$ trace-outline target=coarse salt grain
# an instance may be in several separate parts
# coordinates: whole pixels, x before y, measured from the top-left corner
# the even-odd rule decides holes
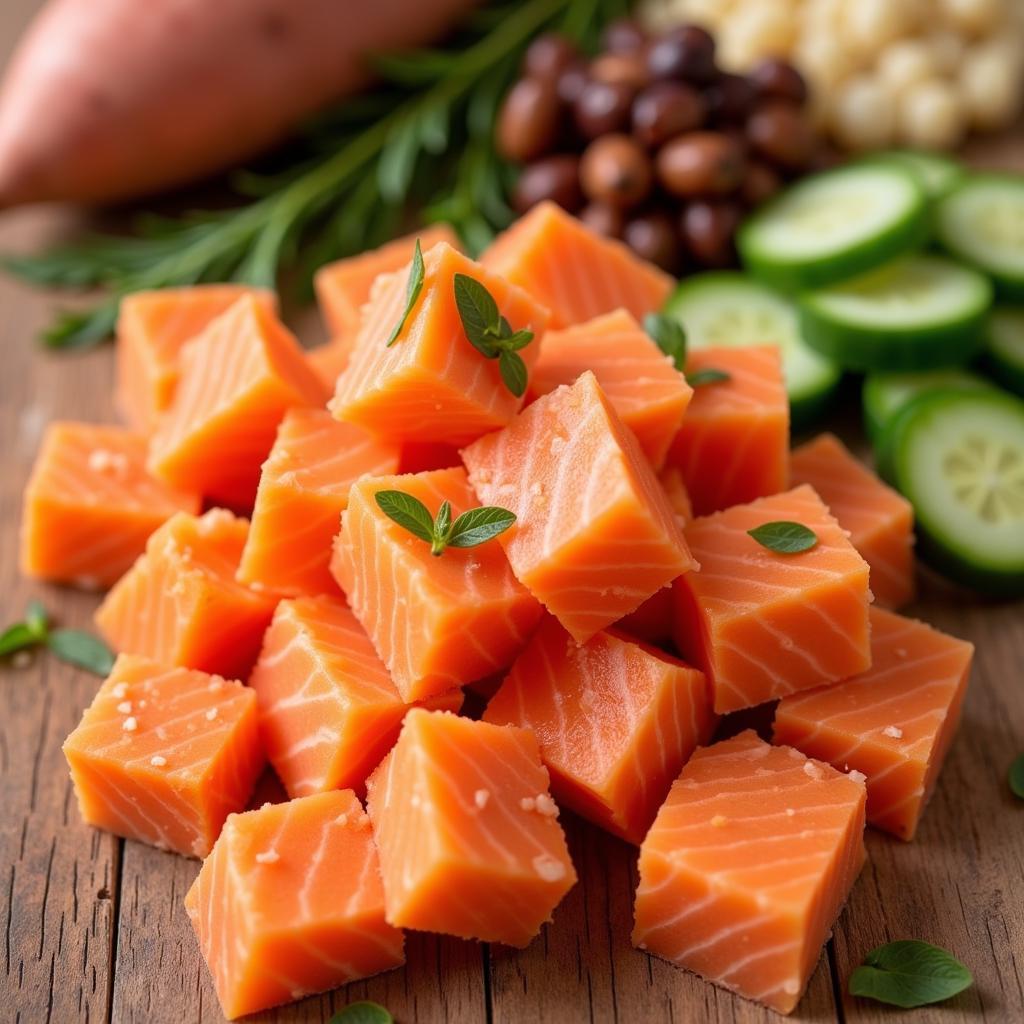
[[[155,755],[150,759],[150,764],[155,767],[161,767],[166,766],[167,762],[166,758],[160,755]]]
[[[893,726],[887,726],[883,731],[884,735],[891,738],[898,739],[902,738],[904,732],[900,728]]]
[[[125,700],[118,704],[116,708],[117,712],[123,714],[130,714],[132,711],[132,702]]]
[[[133,716],[129,716],[124,721],[122,725],[123,730],[127,732],[132,732],[137,730],[138,724],[136,718]]]
[[[865,783],[867,778],[865,774],[857,770],[853,770],[848,772],[848,777],[853,781],[859,783]]]
[[[101,472],[112,471],[116,474],[123,474],[127,468],[127,458],[122,454],[103,449],[98,449],[91,452],[88,458],[88,468],[95,472]]]
[[[280,860],[280,854],[275,850],[268,850],[255,854],[255,861],[260,864],[273,864]]]
[[[213,721],[217,718],[218,714],[218,708],[212,708],[207,711],[205,716],[207,721]]]
[[[821,768],[813,762],[809,760],[804,763],[803,769],[804,773],[809,777],[816,780],[822,779],[824,774]]]
[[[722,815],[714,815],[711,819],[711,825],[716,828],[723,828],[727,823],[728,819]]]
[[[535,810],[536,804],[535,798],[531,797],[523,797],[520,801],[520,806],[523,811],[531,811]]]
[[[489,791],[482,789],[477,789],[474,794],[474,802],[478,809],[482,809],[487,805],[490,795]]]
[[[795,809],[791,808],[786,808],[785,813],[787,817],[791,817],[795,816]]]
[[[551,797],[546,794],[539,794],[535,799],[535,808],[538,813],[544,816],[553,817],[557,816],[558,812],[557,806]]]
[[[543,854],[533,858],[532,864],[538,875],[546,881],[557,881],[565,876],[566,870],[564,865],[549,855]]]
[[[126,696],[128,691],[127,684],[123,682],[117,684],[113,687],[111,692],[113,697],[120,700]]]

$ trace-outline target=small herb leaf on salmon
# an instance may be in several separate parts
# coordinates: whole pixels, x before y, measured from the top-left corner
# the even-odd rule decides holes
[[[391,347],[397,339],[403,328],[422,290],[424,282],[424,264],[420,242],[418,238],[416,241],[408,279],[406,305],[401,317],[392,330],[384,347]]]
[[[464,512],[452,525],[448,541],[449,546],[460,548],[474,547],[495,537],[509,528],[516,520],[515,514],[508,510],[494,506],[486,506]]]
[[[687,381],[692,388],[697,388],[711,384],[725,382],[731,380],[731,376],[728,372],[721,370],[712,368],[708,368],[695,372],[687,377]]]
[[[413,496],[399,490],[385,490],[375,493],[376,503],[387,516],[418,538],[428,543],[432,543],[434,536],[434,520],[425,505]]]
[[[644,330],[658,346],[663,353],[671,358],[677,370],[684,371],[687,342],[685,331],[678,321],[663,314],[657,313],[650,313],[645,317],[643,322]]]
[[[396,490],[385,490],[375,493],[376,504],[388,517],[418,538],[429,544],[433,555],[440,556],[447,547],[468,548],[477,546],[490,540],[506,530],[515,522],[516,516],[508,510],[494,506],[483,506],[464,512],[452,523],[450,502],[444,501],[439,508],[436,518],[432,517],[426,506],[412,495]]]
[[[903,1008],[913,1008],[943,1001],[970,987],[974,980],[967,967],[944,949],[919,940],[899,940],[878,947],[867,954],[863,965],[854,970],[849,980],[849,990],[852,995],[865,997]]]
[[[816,533],[805,525],[790,521],[771,521],[746,532],[763,547],[780,554],[796,554],[810,550],[817,544],[818,540]]]

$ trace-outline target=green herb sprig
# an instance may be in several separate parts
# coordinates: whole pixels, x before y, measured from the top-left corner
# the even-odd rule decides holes
[[[855,969],[849,978],[849,991],[851,995],[864,997],[903,1008],[913,1008],[943,1001],[968,988],[973,982],[972,975],[966,966],[944,949],[919,940],[899,940],[881,946],[868,953],[863,964]]]
[[[650,313],[644,318],[643,325],[645,331],[659,347],[663,353],[671,358],[676,369],[682,373],[685,368],[685,360],[687,348],[687,341],[685,332],[681,324],[675,319],[660,313]]]
[[[318,265],[384,242],[418,209],[424,221],[448,220],[476,253],[513,217],[506,200],[516,170],[497,156],[492,140],[496,110],[515,75],[524,49],[539,31],[560,30],[589,48],[606,22],[629,11],[627,0],[500,0],[473,13],[444,47],[378,57],[375,65],[384,82],[366,94],[351,98],[308,126],[288,165],[273,174],[237,173],[230,182],[241,205],[175,217],[139,217],[131,237],[94,234],[73,245],[30,256],[6,256],[2,264],[10,272],[37,285],[66,289],[105,288],[109,296],[89,309],[60,313],[41,338],[51,348],[85,348],[108,338],[115,325],[120,297],[133,291],[227,280],[271,288],[285,271],[305,290]]]
[[[714,368],[707,368],[695,372],[687,376],[687,381],[690,385],[694,389],[716,383],[725,382],[731,380],[731,375],[726,371]]]
[[[394,1024],[394,1019],[391,1013],[384,1007],[374,1002],[368,1001],[361,1001],[351,1004],[334,1014],[328,1024]]]
[[[411,494],[397,490],[384,490],[375,493],[376,504],[389,518],[421,540],[430,545],[432,555],[441,556],[447,547],[470,548],[487,542],[509,528],[516,520],[515,513],[496,506],[482,506],[463,513],[452,522],[451,517],[451,504],[446,500],[441,504],[436,517],[432,517],[426,506]]]
[[[791,521],[770,521],[746,532],[760,545],[774,552],[782,554],[795,554],[807,551],[815,547],[818,542],[818,538],[815,532],[805,525]]]
[[[27,651],[41,646],[46,648],[59,659],[102,676],[109,675],[114,663],[114,655],[101,640],[92,634],[70,629],[52,629],[46,608],[39,601],[32,601],[26,610],[25,619],[8,627],[0,636],[0,657],[7,657],[21,651]]]
[[[394,327],[386,342],[386,347],[391,347],[397,339],[404,327],[418,299],[423,287],[425,271],[420,240],[417,238],[411,263],[407,287],[406,305],[401,317]]]

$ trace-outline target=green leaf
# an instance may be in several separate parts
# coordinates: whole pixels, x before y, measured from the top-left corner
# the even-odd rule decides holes
[[[1024,800],[1024,754],[1020,754],[1011,764],[1008,775],[1009,784],[1012,791],[1018,798]]]
[[[445,500],[440,507],[434,523],[434,531],[436,536],[443,538],[448,534],[451,523],[451,505],[449,501]]]
[[[421,143],[419,136],[420,125],[416,120],[397,123],[379,157],[377,169],[378,188],[385,201],[395,203],[405,199],[413,179]]]
[[[728,372],[712,368],[707,368],[696,372],[685,377],[692,388],[696,388],[715,383],[725,382],[731,380],[731,376]]]
[[[503,339],[502,347],[507,351],[515,352],[520,350],[532,342],[535,336],[533,331],[523,329],[512,333]]]
[[[420,240],[417,238],[412,259],[407,287],[406,307],[400,319],[394,327],[386,342],[385,347],[391,347],[397,339],[403,328],[423,288],[425,272]]]
[[[361,1001],[350,1005],[334,1014],[328,1024],[394,1024],[394,1018],[387,1009],[376,1003],[368,1001]]]
[[[7,628],[0,636],[0,657],[4,657],[21,650],[35,646],[40,642],[40,637],[25,623],[16,623]]]
[[[949,953],[941,948],[919,940],[900,940],[883,945],[871,951],[866,957],[863,965],[854,970],[849,981],[849,993],[903,1008],[913,1008],[946,1000],[971,986],[973,979],[967,967]]]
[[[500,316],[497,304],[485,286],[475,279],[464,274],[455,273],[453,285],[455,301],[466,337],[475,348],[489,358],[495,358],[497,354],[496,342],[500,331]]]
[[[414,496],[398,490],[383,490],[375,493],[375,499],[378,506],[387,516],[420,539],[428,543],[434,543],[434,520],[426,506]]]
[[[777,553],[784,554],[796,554],[810,550],[817,544],[818,538],[814,531],[802,524],[790,521],[770,521],[746,532],[762,546]]]
[[[644,329],[665,355],[671,357],[676,369],[682,372],[684,368],[687,344],[685,332],[681,324],[673,318],[660,313],[650,313],[645,318],[643,323]]]
[[[449,546],[457,548],[468,548],[477,546],[495,537],[509,528],[516,520],[515,514],[506,509],[493,506],[485,506],[465,512],[454,521],[448,541]]]
[[[99,638],[89,633],[68,629],[58,629],[49,634],[46,643],[49,650],[61,660],[85,669],[101,676],[109,675],[115,660],[114,654]]]
[[[499,358],[499,368],[502,379],[509,391],[519,398],[524,394],[528,383],[528,374],[526,366],[521,357],[515,351],[501,351]]]
[[[48,630],[49,624],[49,617],[46,609],[40,601],[34,600],[27,606],[25,617],[25,624],[39,641],[45,640]]]

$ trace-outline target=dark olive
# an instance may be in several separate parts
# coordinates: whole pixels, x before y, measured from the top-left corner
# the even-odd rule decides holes
[[[610,53],[599,56],[592,61],[589,68],[589,74],[592,80],[616,84],[622,83],[636,89],[642,89],[650,81],[646,63],[641,55]]]
[[[695,200],[687,205],[680,216],[680,234],[685,247],[700,263],[710,267],[724,267],[736,262],[733,238],[741,217],[741,208],[735,202]]]
[[[740,195],[744,203],[750,206],[757,206],[766,201],[774,195],[781,189],[783,182],[779,173],[767,163],[751,159],[748,163],[746,174],[740,190]]]
[[[746,123],[746,135],[752,149],[762,157],[788,170],[802,170],[814,156],[817,140],[808,120],[800,110],[789,103],[774,101],[757,108]]]
[[[648,67],[652,78],[685,81],[700,85],[706,85],[712,81],[716,73],[714,40],[706,30],[694,25],[687,25],[671,30],[650,44],[647,54]]]
[[[523,72],[525,76],[555,80],[578,58],[578,52],[573,42],[567,38],[557,33],[549,33],[536,38],[528,47],[523,60]]]
[[[624,227],[624,215],[621,209],[606,203],[591,202],[578,214],[579,218],[593,230],[606,237],[621,238]]]
[[[608,53],[636,53],[643,49],[647,41],[646,32],[634,21],[627,18],[618,18],[609,23],[602,34],[601,41],[601,49]]]
[[[653,211],[633,218],[626,224],[622,236],[627,245],[640,257],[670,272],[677,271],[680,264],[681,250],[680,243],[671,218],[668,214],[662,211]]]
[[[634,207],[644,200],[650,192],[653,181],[653,170],[648,155],[636,140],[626,134],[612,133],[593,140],[584,152],[580,164],[580,182],[584,193],[589,199],[626,208]]]
[[[524,213],[539,202],[550,200],[574,214],[582,205],[583,199],[579,184],[579,161],[577,156],[562,154],[544,158],[525,167],[519,177],[513,193],[513,204],[518,213]]]
[[[632,108],[632,130],[638,140],[651,149],[658,148],[674,136],[701,128],[706,117],[706,105],[703,95],[692,87],[682,83],[664,81],[653,84],[637,96]]]
[[[563,104],[572,107],[578,100],[589,80],[586,62],[581,59],[568,65],[560,74],[557,81],[557,90],[559,97]]]
[[[716,123],[740,123],[747,117],[753,105],[756,93],[752,84],[743,76],[722,72],[707,89],[707,102],[710,115]]]
[[[735,139],[721,132],[692,132],[675,138],[662,147],[656,158],[656,167],[659,180],[668,191],[678,196],[719,195],[727,194],[738,188],[744,177],[746,160],[743,148]]]
[[[798,70],[785,61],[773,58],[766,58],[756,65],[750,73],[748,78],[760,98],[785,100],[800,105],[806,102],[808,92],[806,82]]]
[[[632,102],[636,89],[623,83],[614,83],[589,81],[584,87],[574,105],[575,124],[585,138],[592,139],[611,132],[621,131],[628,126]]]
[[[562,119],[562,107],[553,81],[525,77],[514,84],[506,96],[498,116],[496,132],[497,150],[507,159],[522,162],[534,160],[552,150],[558,142]]]

